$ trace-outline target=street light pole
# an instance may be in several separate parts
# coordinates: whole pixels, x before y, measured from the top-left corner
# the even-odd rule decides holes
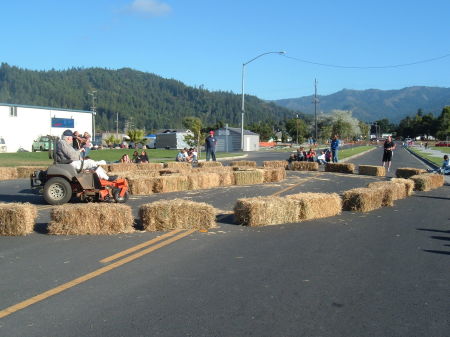
[[[272,51],[270,52],[265,52],[242,64],[242,96],[241,117],[241,150],[244,151],[244,125],[245,105],[244,82],[244,80],[245,66],[258,58],[268,54],[279,54],[281,55],[286,53],[283,51]]]

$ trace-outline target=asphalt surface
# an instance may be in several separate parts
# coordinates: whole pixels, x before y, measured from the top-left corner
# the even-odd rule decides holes
[[[450,187],[446,186],[430,192],[418,192],[406,199],[397,201],[394,206],[367,213],[344,212],[339,216],[294,224],[249,228],[235,225],[231,214],[236,198],[262,195],[287,194],[302,192],[341,192],[350,188],[363,186],[372,181],[387,179],[346,174],[289,172],[287,180],[281,183],[162,194],[134,198],[128,202],[136,212],[138,206],[151,201],[178,197],[207,202],[221,210],[218,227],[206,233],[196,232],[119,267],[82,282],[61,292],[0,318],[0,336],[309,336],[448,336],[450,324],[450,213],[449,209]],[[0,311],[108,265],[99,260],[164,234],[139,232],[112,236],[51,236],[44,233],[50,212],[40,197],[29,193],[27,180],[0,181],[0,201],[25,201],[37,204],[40,209],[37,232],[25,237],[0,237]],[[402,148],[395,151],[390,176],[399,167],[425,167],[422,163]],[[350,160],[356,164],[379,165],[381,160],[381,148]],[[249,155],[249,161],[286,159],[288,154],[261,152]]]

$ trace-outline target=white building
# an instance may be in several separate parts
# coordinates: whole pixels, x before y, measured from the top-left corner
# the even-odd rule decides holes
[[[217,140],[216,151],[221,152],[231,152],[240,151],[241,149],[242,136],[240,128],[233,128],[229,127],[227,128],[222,128],[215,131],[215,137]],[[259,134],[254,133],[248,130],[244,130],[244,147],[243,151],[259,151]]]
[[[41,136],[48,135],[61,137],[62,132],[67,129],[74,131],[78,131],[81,133],[88,132],[93,135],[92,111],[61,109],[47,107],[31,106],[0,103],[0,137],[4,138],[8,152],[16,152],[20,147],[30,152],[34,140]]]

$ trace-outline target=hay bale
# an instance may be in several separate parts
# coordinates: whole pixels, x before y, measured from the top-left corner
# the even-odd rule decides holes
[[[62,235],[108,234],[128,233],[133,231],[133,226],[134,218],[132,215],[131,207],[123,204],[91,203],[86,204],[69,204],[58,206],[52,209],[51,214],[51,221],[48,227],[49,234]]]
[[[299,161],[295,161],[291,163],[290,162],[289,168],[290,170],[297,171],[318,171],[319,169],[319,164],[316,162]]]
[[[368,212],[382,207],[385,196],[385,192],[379,188],[375,189],[365,188],[356,188],[344,192],[342,197],[343,201],[343,210],[363,212]]]
[[[352,163],[327,163],[325,166],[325,172],[329,172],[348,173],[353,174],[355,170],[355,165]]]
[[[281,168],[267,168],[263,170],[264,174],[264,183],[274,182],[278,182],[282,181],[287,178],[286,177],[286,171],[284,168],[280,167]]]
[[[379,182],[373,182],[368,184],[367,188],[380,188],[385,189],[385,193],[384,206],[393,206],[393,201],[406,198],[407,196],[407,191],[404,183],[389,181],[381,181]]]
[[[37,216],[37,207],[29,203],[0,203],[0,236],[21,236],[26,235],[33,232],[34,227]]]
[[[432,174],[426,173],[428,174],[423,174],[412,176],[409,179],[413,180],[415,185],[414,189],[420,191],[428,191],[443,186],[444,182],[444,176],[439,174]]]
[[[189,175],[187,176],[188,180],[188,186],[189,190],[207,189],[216,187],[220,186],[220,178],[219,174],[215,173],[208,173],[206,174],[195,174]]]
[[[164,193],[169,192],[184,191],[189,189],[189,184],[187,176],[175,175],[166,175],[168,176],[163,176],[155,178],[154,177],[155,181],[153,189],[154,193]]]
[[[164,168],[164,164],[162,163],[140,163],[136,165],[136,168],[139,172],[139,170],[150,171],[160,170]]]
[[[264,183],[264,174],[262,170],[253,170],[249,171],[233,171],[234,178],[235,182],[235,185],[245,185],[260,184]]]
[[[235,167],[255,167],[257,166],[255,161],[246,161],[240,160],[242,161],[232,161],[230,162],[230,166]]]
[[[27,178],[29,179],[31,175],[32,174],[36,171],[41,170],[47,170],[48,167],[46,166],[18,166],[17,169],[17,177],[20,179]]]
[[[18,173],[16,168],[14,167],[0,167],[0,180],[8,180],[17,179],[18,177]]]
[[[407,196],[411,196],[413,193],[414,188],[415,184],[413,180],[409,179],[399,178],[393,178],[392,177],[391,182],[398,183],[404,185],[405,191],[405,195]]]
[[[108,171],[112,173],[119,172],[123,172],[136,171],[137,169],[137,164],[133,163],[116,163],[114,164],[110,164],[108,167]]]
[[[297,193],[299,194],[287,195],[286,198],[290,200],[294,200],[298,205],[298,221],[323,218],[334,216],[340,214],[342,211],[342,199],[338,194],[334,193]]]
[[[203,162],[198,162],[198,166],[199,168],[214,167],[221,167],[223,166],[221,162],[213,161],[205,161]]]
[[[173,200],[164,200],[142,205],[139,210],[139,214],[143,228],[147,231],[167,231],[175,229],[208,229],[215,226],[216,211],[214,207],[208,204],[179,199],[175,199]]]
[[[272,161],[263,161],[263,167],[266,168],[282,168],[287,169],[288,167],[288,162],[283,160],[275,161],[276,160]]]
[[[178,175],[180,174],[180,170],[172,169],[162,169],[164,170],[159,170],[158,173],[160,176],[174,175]]]
[[[385,167],[381,166],[365,165],[360,165],[358,168],[358,174],[360,175],[379,176],[384,176],[386,175],[386,171]]]
[[[290,223],[294,223],[298,221],[298,216],[299,212],[298,207],[298,203],[293,200],[285,199],[287,198],[269,196],[271,197],[261,197],[238,199],[234,207],[234,214],[236,223],[247,226],[260,226],[280,224]]]
[[[153,194],[156,178],[154,177],[127,177],[128,185],[130,194],[135,195],[148,195]]]
[[[399,178],[403,178],[407,179],[415,175],[419,175],[428,172],[424,169],[412,168],[398,168],[396,171],[396,177]]]
[[[164,164],[164,168],[172,169],[185,170],[191,170],[192,168],[192,164],[188,162],[167,162],[165,163]]]
[[[219,186],[227,186],[236,185],[236,181],[233,172],[229,171],[224,171],[216,173],[219,175]]]
[[[139,178],[144,178],[159,177],[160,175],[158,171],[136,170],[137,171],[119,172],[114,172],[114,175],[116,175],[122,178],[131,179],[141,177]]]

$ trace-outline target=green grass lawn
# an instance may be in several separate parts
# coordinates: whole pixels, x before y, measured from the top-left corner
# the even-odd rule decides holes
[[[16,153],[0,153],[0,166],[7,166],[11,167],[18,166],[47,166],[52,164],[53,160],[48,158],[48,152],[18,152]],[[102,150],[94,150],[89,153],[89,157],[95,160],[104,160],[108,162],[114,162],[119,160],[123,154],[128,154],[131,158],[134,150],[130,149],[106,149]],[[152,149],[148,149],[147,152],[150,162],[161,162],[174,161],[178,150]],[[219,152],[215,154],[219,158],[232,157],[242,155],[239,153],[225,153]],[[205,154],[203,151],[199,159],[205,159]]]
[[[416,148],[412,148],[411,146],[410,150],[414,152],[420,156],[429,160],[439,166],[441,166],[443,161],[443,158],[441,157],[432,156]],[[437,150],[438,150],[442,149],[438,147]]]
[[[375,146],[356,146],[354,147],[348,148],[340,150],[339,151],[338,156],[339,160],[347,158],[357,154],[365,152],[373,148]]]
[[[450,147],[432,147],[433,150],[435,150],[445,153],[450,154]]]

